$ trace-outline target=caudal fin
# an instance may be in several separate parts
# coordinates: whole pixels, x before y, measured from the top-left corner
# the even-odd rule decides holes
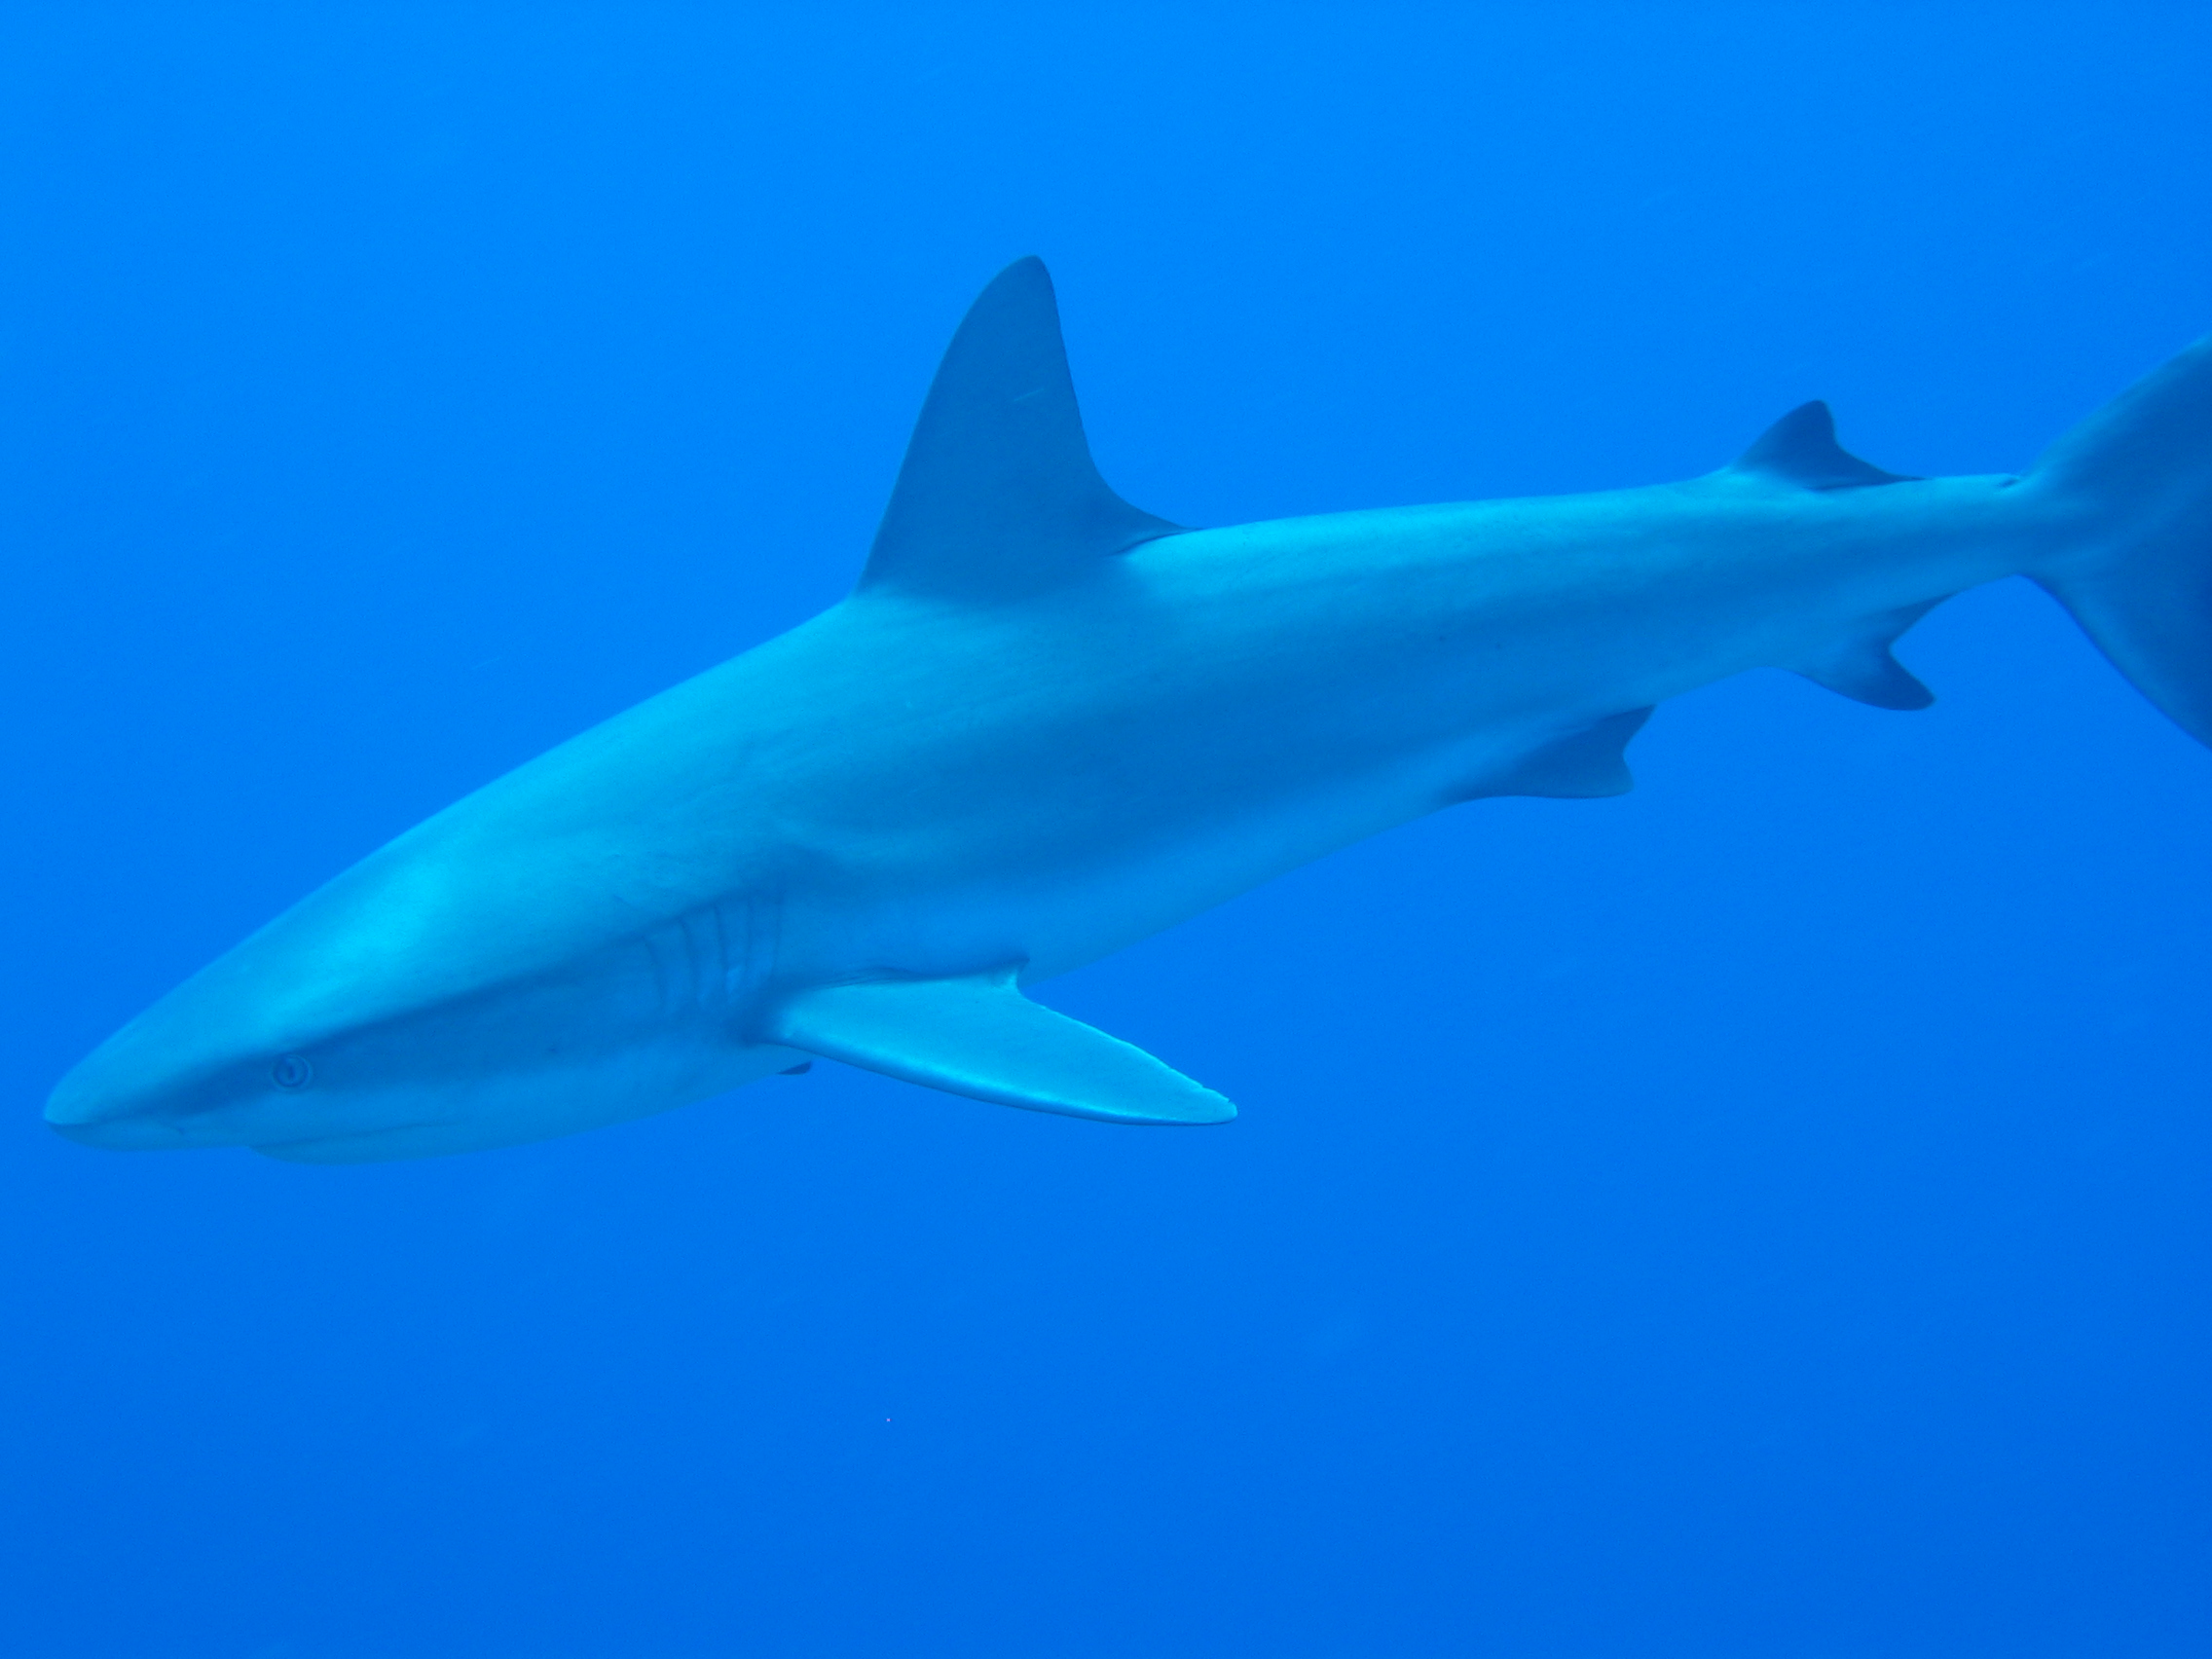
[[[2212,337],[2191,347],[2068,432],[2041,460],[2021,484],[2049,497],[2060,511],[2087,531],[2060,556],[2030,573],[2068,609],[2102,651],[2147,698],[2201,742],[2212,747]]]

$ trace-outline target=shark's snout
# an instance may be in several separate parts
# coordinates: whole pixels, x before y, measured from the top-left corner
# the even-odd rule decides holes
[[[222,1144],[221,1119],[246,1097],[268,1089],[267,1061],[259,1058],[256,1033],[219,1001],[180,991],[155,1005],[87,1055],[53,1088],[43,1117],[58,1133],[86,1145],[122,1150]]]
[[[96,1052],[64,1076],[49,1096],[44,1113],[45,1121],[61,1135],[86,1145],[120,1150],[138,1150],[190,1144],[161,1111],[163,1090],[146,1088],[142,1081],[120,1077],[102,1052]]]

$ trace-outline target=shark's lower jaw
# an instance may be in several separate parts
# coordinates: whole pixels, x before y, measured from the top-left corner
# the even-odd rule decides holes
[[[50,1126],[66,1138],[98,1149],[122,1151],[192,1149],[213,1144],[194,1137],[172,1123],[155,1116],[135,1116],[86,1123],[59,1122],[49,1118]]]
[[[452,1108],[433,1097],[395,1093],[368,1095],[311,1094],[295,1100],[277,1100],[184,1111],[141,1110],[77,1121],[49,1108],[48,1124],[64,1137],[96,1148],[121,1151],[201,1149],[256,1145],[263,1141],[371,1131],[431,1117]]]
[[[673,1042],[642,1047],[578,1066],[500,1077],[462,1099],[447,1098],[433,1115],[423,1111],[429,1091],[394,1095],[381,1123],[361,1120],[302,1133],[303,1124],[285,1125],[286,1133],[265,1129],[241,1142],[279,1161],[325,1163],[381,1161],[432,1157],[528,1143],[645,1117],[708,1098],[803,1065],[807,1054],[773,1045],[719,1046]]]
[[[57,1133],[88,1146],[121,1151],[246,1146],[278,1158],[314,1161],[358,1161],[428,1156],[534,1141],[647,1116],[719,1094],[799,1064],[809,1056],[778,1046],[716,1044],[672,1039],[601,1053],[567,1064],[443,1080],[427,1078],[369,1088],[311,1088],[189,1111],[144,1111],[73,1116],[65,1099],[49,1109],[48,1121]]]

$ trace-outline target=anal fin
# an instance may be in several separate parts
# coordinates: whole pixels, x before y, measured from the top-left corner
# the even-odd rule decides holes
[[[808,988],[786,998],[758,1035],[758,1039],[945,1091],[1009,1106],[1124,1124],[1198,1124],[1226,1122],[1236,1116],[1234,1105],[1137,1048],[1026,999],[1010,970],[972,977],[873,981]]]
[[[1873,707],[1900,711],[1917,711],[1933,705],[1936,695],[1897,660],[1890,650],[1894,641],[1930,609],[1932,604],[1890,614],[1837,647],[1814,660],[1787,665],[1794,672],[1825,688]]]

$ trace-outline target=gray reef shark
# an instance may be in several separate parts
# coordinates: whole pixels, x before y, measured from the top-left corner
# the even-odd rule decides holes
[[[1454,803],[1502,795],[1607,796],[1631,788],[1622,751],[1658,702],[1746,669],[1779,666],[1883,709],[1922,708],[1932,696],[1890,653],[1897,637],[1946,596],[2023,572],[2060,599],[2118,668],[2184,729],[2212,744],[2212,341],[2193,347],[2067,435],[2025,475],[1914,479],[1884,472],[1838,448],[1825,404],[1789,413],[1730,465],[1689,482],[1581,496],[1393,508],[1187,531],[1120,500],[1089,459],[1045,268],[1025,259],[998,276],[963,320],[933,383],[864,571],[852,596],[805,623],[588,731],[447,808],[335,878],[127,1025],[62,1079],[45,1114],[68,1137],[113,1149],[245,1145],[283,1159],[337,1162],[446,1154],[562,1134],[707,1098],[823,1056],[984,1101],[1123,1123],[1198,1124],[1232,1119],[1231,1103],[1141,1051],[1031,1001],[1023,991],[1333,850]]]

